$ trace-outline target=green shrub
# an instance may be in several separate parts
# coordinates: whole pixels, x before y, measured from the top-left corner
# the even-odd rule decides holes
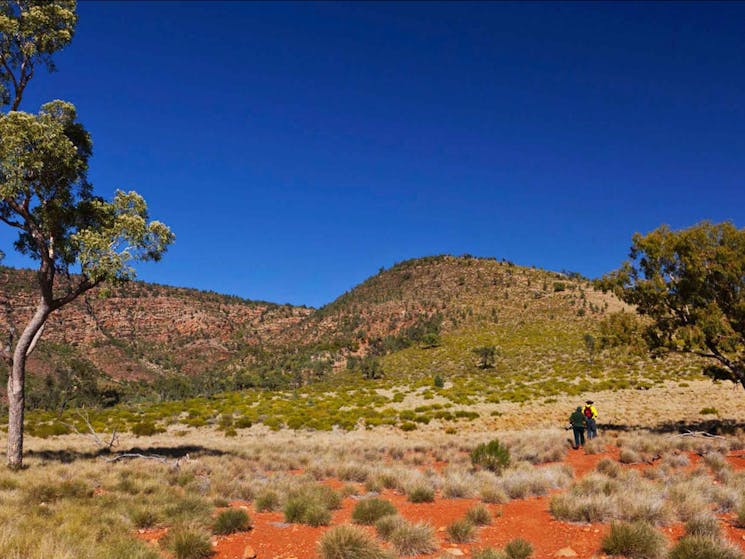
[[[434,376],[433,383],[434,387],[439,388],[444,388],[445,383],[443,379],[439,374]]]
[[[228,509],[219,513],[213,525],[213,533],[223,535],[250,530],[252,526],[249,515],[243,509]]]
[[[397,514],[396,508],[389,501],[377,498],[372,498],[359,501],[352,512],[352,521],[358,524],[372,525],[379,519],[385,516]]]
[[[160,520],[157,510],[153,508],[138,508],[130,511],[130,519],[135,527],[141,529],[154,527]]]
[[[691,536],[702,536],[714,538],[719,538],[721,535],[721,530],[718,519],[711,514],[698,514],[686,522],[685,527],[685,534]]]
[[[634,559],[656,559],[664,556],[666,541],[664,536],[648,523],[642,522],[627,523],[623,522],[613,522],[607,536],[602,540],[601,549],[611,555],[620,555]]]
[[[685,536],[673,547],[668,556],[668,559],[742,559],[743,556],[740,551],[716,538],[701,536]]]
[[[718,409],[713,407],[703,407],[699,412],[699,414],[704,415],[718,415],[719,413]]]
[[[375,522],[376,533],[384,540],[389,540],[394,531],[406,520],[396,514],[382,517]]]
[[[504,553],[493,548],[487,547],[473,552],[472,559],[507,559]]]
[[[473,465],[481,467],[500,474],[510,463],[510,454],[508,448],[502,444],[497,438],[487,443],[480,444],[472,451],[470,456]]]
[[[507,559],[527,559],[533,554],[533,547],[529,542],[523,539],[517,538],[507,543],[504,549],[504,552]]]
[[[189,528],[177,528],[169,532],[164,541],[165,545],[173,554],[176,559],[207,559],[213,555],[213,549],[211,544],[209,535],[200,530]]]
[[[490,524],[492,519],[491,514],[485,505],[479,504],[469,509],[466,513],[466,519],[475,525],[480,526],[484,526]]]
[[[476,529],[473,523],[472,523],[467,519],[460,519],[455,521],[447,527],[447,532],[451,541],[455,543],[466,543],[474,541],[475,537]]]
[[[156,426],[153,422],[149,421],[143,421],[132,425],[130,430],[134,435],[139,436],[151,436],[166,431],[163,428]]]
[[[389,556],[365,530],[351,525],[338,525],[325,532],[318,542],[318,553],[321,559],[385,559]]]
[[[425,523],[412,523],[404,521],[398,524],[391,534],[389,540],[398,553],[402,555],[415,555],[432,553],[438,548],[434,528]]]
[[[275,491],[269,490],[264,490],[255,497],[254,505],[257,512],[272,512],[278,510],[280,506],[280,500],[279,496]]]
[[[412,503],[418,503],[433,502],[435,499],[435,490],[431,487],[421,484],[410,489],[407,493],[408,501]]]

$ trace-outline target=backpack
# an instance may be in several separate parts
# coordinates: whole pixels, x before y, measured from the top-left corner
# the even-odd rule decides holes
[[[592,408],[589,406],[585,406],[583,413],[584,413],[585,417],[590,418],[594,417],[593,416]]]

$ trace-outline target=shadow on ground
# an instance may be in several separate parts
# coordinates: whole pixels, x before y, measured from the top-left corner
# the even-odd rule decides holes
[[[745,423],[726,419],[713,419],[693,422],[688,421],[666,422],[661,423],[655,426],[644,427],[621,424],[599,424],[598,429],[606,431],[618,431],[622,432],[642,430],[663,434],[680,434],[689,432],[700,433],[706,433],[712,435],[730,435],[740,431],[745,431]]]
[[[135,447],[115,452],[110,452],[104,449],[87,452],[66,449],[60,450],[31,450],[25,453],[25,458],[33,458],[48,461],[56,461],[62,463],[70,463],[80,460],[88,460],[103,457],[114,459],[120,455],[128,454],[158,457],[169,459],[178,459],[188,456],[192,458],[203,456],[237,455],[235,453],[196,445],[181,445],[170,447],[163,447],[159,446],[142,448]]]

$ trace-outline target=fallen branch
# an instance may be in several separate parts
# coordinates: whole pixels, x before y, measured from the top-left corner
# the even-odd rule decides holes
[[[673,436],[680,437],[697,437],[710,438],[725,439],[727,438],[722,436],[713,434],[703,431],[692,431],[688,430],[683,433],[676,434]]]
[[[169,466],[175,470],[179,469],[182,461],[187,461],[190,459],[188,453],[183,457],[174,460],[171,463],[166,456],[155,454],[129,453],[122,453],[114,457],[104,460],[108,463],[112,463],[121,460],[135,459],[154,460]]]
[[[88,429],[88,433],[81,433],[74,424],[62,422],[61,423],[75,432],[80,435],[84,435],[92,438],[96,445],[108,452],[110,452],[113,447],[117,446],[119,441],[117,428],[115,427],[108,442],[103,441],[93,427],[89,419],[88,415],[78,412],[76,415],[85,423]]]

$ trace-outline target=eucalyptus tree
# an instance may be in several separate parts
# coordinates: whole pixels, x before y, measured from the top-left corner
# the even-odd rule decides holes
[[[691,353],[710,360],[703,372],[712,378],[740,383],[745,388],[745,229],[739,229],[731,222],[715,224],[705,221],[686,229],[675,231],[664,225],[645,235],[633,235],[630,257],[619,269],[604,276],[598,283],[601,288],[614,291],[625,302],[635,305],[638,312],[652,319],[645,332],[647,342],[653,351]]]
[[[159,260],[175,237],[166,225],[149,219],[146,202],[135,192],[117,191],[111,202],[95,195],[86,175],[92,151],[91,137],[77,118],[73,104],[57,100],[45,104],[37,114],[18,111],[26,86],[40,62],[53,69],[51,55],[71,41],[77,19],[74,1],[0,1],[0,101],[11,110],[0,115],[0,221],[19,232],[13,248],[37,262],[36,275],[37,305],[22,329],[16,329],[10,312],[7,340],[0,352],[10,369],[7,392],[9,411],[7,463],[12,468],[22,467],[25,400],[24,391],[27,359],[36,346],[49,315],[103,282],[128,280],[135,276],[133,262]],[[14,310],[12,300],[7,302],[8,310]]]

